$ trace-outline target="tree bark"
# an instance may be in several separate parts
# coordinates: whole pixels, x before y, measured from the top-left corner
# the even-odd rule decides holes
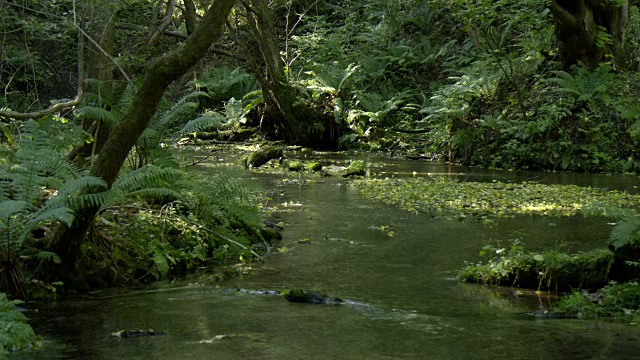
[[[618,7],[608,2],[583,0],[553,0],[551,10],[556,23],[556,34],[559,44],[559,51],[560,57],[567,67],[580,62],[594,69],[603,60],[606,53],[611,50],[616,64],[620,66],[624,65],[624,41],[628,23],[628,2],[624,1],[622,5]],[[611,37],[611,44],[597,44],[599,27],[604,28]]]
[[[91,169],[90,174],[102,178],[111,186],[116,179],[129,151],[133,147],[155,113],[166,88],[175,80],[184,74],[206,54],[209,47],[218,37],[229,13],[235,4],[236,0],[216,0],[208,9],[199,25],[191,36],[178,48],[154,61],[146,67],[141,86],[136,97],[124,114],[121,123],[114,128]],[[95,208],[87,208],[77,215],[75,220],[70,228],[60,227],[54,235],[53,251],[60,256],[67,276],[73,273],[82,242],[90,225],[99,209]]]
[[[185,19],[187,34],[190,35],[195,31],[197,24],[197,20],[196,7],[193,0],[184,0],[185,14]]]
[[[286,139],[294,143],[300,138],[301,132],[299,124],[295,118],[292,106],[294,99],[293,92],[287,81],[284,72],[284,65],[280,57],[277,37],[274,28],[270,10],[265,0],[251,0],[251,6],[246,5],[248,21],[260,51],[264,65],[263,74],[257,74],[261,85],[266,115],[272,119],[280,129],[284,131]]]

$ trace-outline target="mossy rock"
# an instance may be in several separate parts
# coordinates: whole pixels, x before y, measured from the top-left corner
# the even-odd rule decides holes
[[[274,229],[268,228],[264,228],[260,230],[261,234],[266,241],[271,244],[272,243],[276,241],[282,240],[282,236],[280,232]]]
[[[343,176],[347,177],[348,176],[364,176],[365,174],[365,168],[364,161],[360,160],[355,160],[347,167],[346,172]]]
[[[281,149],[271,146],[267,146],[257,150],[251,154],[247,160],[247,165],[254,168],[262,166],[270,160],[276,158],[282,157],[283,153]]]
[[[298,171],[296,172],[303,170],[304,167],[302,162],[298,161],[292,161],[288,163],[288,170],[293,171]]]
[[[318,171],[322,170],[322,165],[318,162],[313,162],[305,164],[305,168],[308,170],[313,171]]]

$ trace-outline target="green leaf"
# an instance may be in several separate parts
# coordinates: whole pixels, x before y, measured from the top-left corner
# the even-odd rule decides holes
[[[169,270],[169,264],[167,259],[166,256],[156,251],[155,254],[154,259],[155,265],[158,270],[160,273],[161,277],[165,277],[167,274]]]
[[[53,261],[53,263],[58,264],[62,262],[59,256],[56,254],[52,252],[44,251],[40,251],[37,255],[38,258],[49,261]]]
[[[616,249],[621,247],[630,243],[636,242],[638,239],[638,231],[640,227],[640,218],[634,217],[619,221],[612,231],[610,235],[610,242]]]

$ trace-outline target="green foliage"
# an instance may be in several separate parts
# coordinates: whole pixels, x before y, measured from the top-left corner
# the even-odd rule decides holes
[[[154,164],[165,167],[177,167],[178,165],[172,154],[168,151],[167,146],[172,144],[175,139],[185,133],[184,129],[195,123],[204,124],[205,120],[209,121],[208,125],[214,125],[211,120],[212,116],[201,116],[198,114],[199,102],[210,97],[207,93],[200,91],[196,91],[185,95],[181,98],[172,106],[164,106],[158,111],[140,137],[128,157],[129,166],[133,169],[137,169],[149,164]],[[183,126],[183,130],[178,130]]]
[[[32,348],[40,344],[32,328],[27,322],[28,318],[15,308],[21,303],[18,301],[10,301],[4,293],[0,293],[0,327],[3,331],[0,331],[0,353],[5,355],[9,353]]]
[[[637,282],[617,283],[612,281],[606,286],[598,291],[597,293],[591,294],[584,292],[574,292],[564,297],[561,301],[556,304],[555,309],[580,317],[601,317],[603,316],[616,317],[624,319],[630,319],[635,322],[640,318],[640,286]]]
[[[257,79],[251,75],[247,73],[244,69],[238,68],[233,69],[225,66],[219,67],[211,67],[201,78],[194,81],[193,86],[198,91],[206,91],[215,107],[218,106],[232,98],[239,99],[243,99],[245,95],[259,89],[259,85]]]
[[[235,173],[223,171],[205,175],[194,173],[190,174],[192,179],[184,190],[180,193],[180,197],[164,203],[160,208],[149,205],[139,205],[140,209],[130,213],[126,207],[122,209],[115,207],[106,209],[102,216],[113,221],[121,222],[122,232],[107,231],[108,236],[115,237],[109,256],[95,254],[90,256],[100,259],[100,267],[105,267],[102,271],[108,273],[111,265],[110,258],[118,264],[116,276],[126,282],[134,282],[140,274],[152,274],[154,278],[165,278],[198,267],[242,261],[248,262],[260,256],[255,252],[271,241],[262,235],[263,218],[255,202],[255,191],[240,181]]]
[[[617,222],[610,235],[610,244],[616,248],[620,248],[627,245],[637,246],[640,242],[640,216],[629,216],[624,218]]]
[[[465,267],[458,272],[458,278],[462,281],[499,285],[528,287],[540,290],[552,290],[587,287],[606,283],[610,267],[613,261],[613,254],[607,250],[598,250],[571,255],[554,250],[538,253],[526,252],[519,237],[508,242],[506,247],[491,245],[483,246],[480,256],[489,256],[488,261],[475,264],[466,263]]]
[[[581,317],[593,318],[605,315],[607,314],[602,307],[595,303],[581,292],[575,291],[564,297],[554,307],[554,309],[564,312],[572,316]]]
[[[604,63],[598,66],[593,72],[584,65],[579,66],[577,65],[572,66],[573,74],[562,71],[554,71],[555,77],[547,80],[559,86],[556,90],[561,93],[569,94],[575,96],[578,102],[592,103],[598,101],[607,104],[610,102],[609,96],[610,84],[613,78],[611,68],[608,64]]]
[[[33,121],[27,122],[8,163],[0,165],[0,236],[3,240],[0,246],[0,259],[2,263],[0,270],[0,286],[5,292],[26,297],[21,266],[22,261],[33,255],[59,263],[57,256],[53,255],[45,256],[39,255],[39,250],[28,245],[34,230],[43,223],[60,222],[70,226],[78,209],[77,204],[85,202],[94,203],[98,201],[96,195],[83,195],[84,191],[91,188],[103,188],[107,185],[100,179],[83,175],[80,169],[64,159],[63,151],[68,149],[71,144],[64,131],[72,127],[50,120],[45,120],[40,123]],[[53,141],[58,133],[58,141]]]

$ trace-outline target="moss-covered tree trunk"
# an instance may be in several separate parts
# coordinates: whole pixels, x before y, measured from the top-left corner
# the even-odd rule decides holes
[[[604,60],[605,54],[610,50],[614,56],[614,60],[618,66],[624,66],[624,41],[628,23],[628,1],[623,1],[618,7],[613,0],[553,0],[551,8],[556,24],[556,33],[559,45],[559,52],[561,60],[568,66],[581,62],[590,67],[595,67]],[[607,37],[610,37],[610,41],[606,41]]]
[[[278,44],[278,39],[276,35],[270,10],[265,0],[251,0],[251,7],[247,7],[248,20],[264,62],[263,73],[258,76],[261,85],[265,107],[265,114],[274,121],[279,129],[284,131],[284,136],[290,141],[294,142],[300,139],[300,126],[295,117],[293,108],[294,94],[286,78]]]
[[[166,88],[175,80],[184,74],[206,54],[210,46],[219,35],[227,17],[236,1],[232,0],[215,0],[209,8],[193,34],[186,40],[182,46],[154,61],[146,67],[140,88],[130,107],[126,110],[120,124],[114,128],[91,169],[91,175],[103,178],[109,186],[113,184],[128,154],[144,130],[155,113]],[[83,239],[98,210],[97,208],[89,208],[77,215],[71,228],[60,227],[54,235],[53,249],[60,257],[68,277],[74,269]]]

